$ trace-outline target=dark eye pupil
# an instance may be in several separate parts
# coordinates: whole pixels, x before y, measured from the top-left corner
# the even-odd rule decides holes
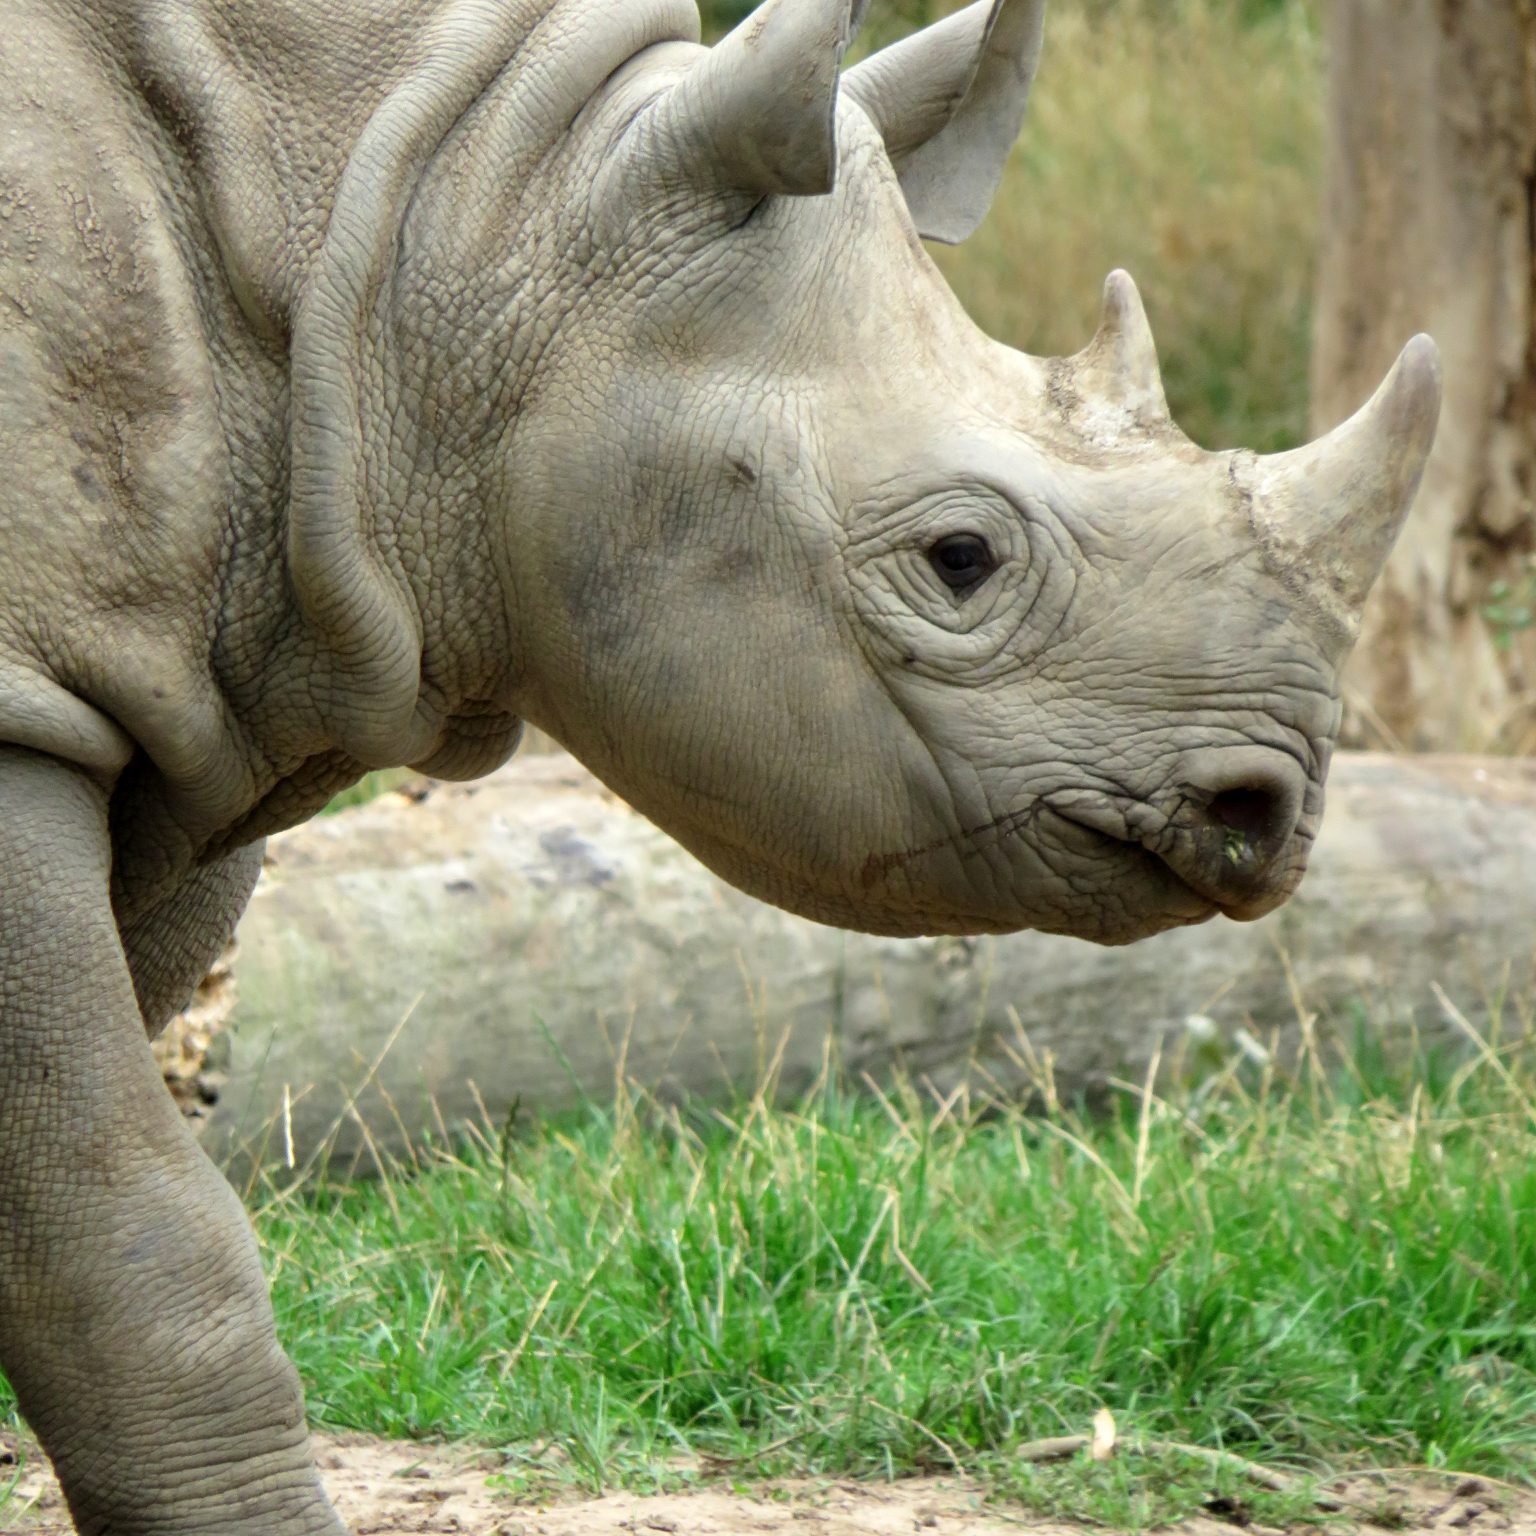
[[[990,573],[994,566],[990,548],[984,539],[975,535],[963,534],[949,536],[938,541],[929,551],[929,559],[939,577],[952,588],[957,590],[977,583]]]

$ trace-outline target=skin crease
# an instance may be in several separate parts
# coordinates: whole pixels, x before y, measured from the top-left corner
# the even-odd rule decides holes
[[[835,184],[825,136],[848,15],[840,0],[775,0],[715,51],[701,50],[690,0],[0,0],[0,895],[0,1364],[52,1459],[83,1536],[344,1536],[308,1456],[299,1379],[279,1349],[256,1245],[236,1199],[169,1103],[147,1044],[224,946],[259,870],[263,835],[301,820],[367,768],[405,762],[450,778],[482,774],[511,754],[523,719],[542,725],[730,881],[820,920],[896,934],[1046,929],[1117,943],[1223,912],[1256,917],[1295,887],[1316,829],[1353,619],[1428,454],[1438,384],[1430,346],[1411,350],[1355,428],[1301,458],[1201,453],[1168,424],[1129,280],[1111,279],[1102,331],[1076,359],[1036,361],[989,342],[970,324],[924,253],[901,181],[949,229],[970,223],[1019,116],[1039,34],[1036,0],[968,11],[838,102]],[[927,104],[892,165],[874,118],[900,133],[908,100]]]

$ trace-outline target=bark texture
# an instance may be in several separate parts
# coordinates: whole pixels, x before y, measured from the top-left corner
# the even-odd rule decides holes
[[[226,1046],[228,1075],[203,1144],[224,1160],[305,1164],[329,1150],[341,1167],[476,1123],[496,1131],[514,1109],[535,1117],[610,1095],[619,1076],[663,1097],[750,1092],[773,1062],[783,1094],[805,1090],[831,1050],[854,1078],[905,1069],[942,1094],[967,1081],[981,1091],[1026,1092],[1050,1068],[1063,1095],[1142,1075],[1159,1051],[1166,1070],[1214,1071],[1251,1037],[1293,1053],[1313,1013],[1320,1033],[1392,1053],[1466,1045],[1431,988],[1437,982],[1474,1018],[1506,983],[1519,999],[1530,989],[1529,870],[1536,862],[1536,764],[1341,754],[1331,775],[1329,812],[1309,876],[1292,903],[1252,925],[1217,921],[1116,950],[1029,932],[996,940],[876,938],[822,927],[758,902],[725,885],[563,755],[520,759],[477,785],[439,788],[417,805],[400,795],[275,837],[268,869],[240,928],[239,1001]]]
[[[1333,0],[1328,9],[1330,150],[1313,365],[1314,426],[1333,427],[1364,401],[1409,335],[1424,329],[1439,341],[1445,361],[1445,400],[1437,443],[1415,509],[1367,610],[1361,643],[1347,675],[1357,740],[1429,750],[1528,749],[1536,742],[1536,578],[1530,558],[1536,545],[1536,334],[1532,328],[1536,279],[1536,0]]]

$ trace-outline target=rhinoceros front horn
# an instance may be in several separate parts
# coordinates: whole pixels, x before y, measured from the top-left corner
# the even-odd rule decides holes
[[[1434,440],[1441,394],[1439,351],[1430,337],[1420,334],[1408,343],[1383,383],[1363,408],[1329,434],[1300,449],[1234,465],[1235,476],[1248,491],[1255,530],[1275,561],[1301,586],[1321,598],[1331,594],[1336,614],[1351,630],[1410,508]]]
[[[703,183],[758,195],[819,195],[833,190],[837,168],[835,118],[841,60],[865,8],[865,0],[767,0],[720,42],[672,89],[657,107],[680,171]]]

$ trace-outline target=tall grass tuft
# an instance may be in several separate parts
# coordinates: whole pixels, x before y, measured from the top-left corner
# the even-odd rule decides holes
[[[283,1330],[321,1422],[385,1433],[488,1441],[525,1458],[552,1442],[564,1447],[591,1486],[655,1477],[679,1453],[765,1469],[871,1474],[1004,1465],[1021,1441],[1084,1430],[1104,1405],[1125,1430],[1293,1465],[1413,1464],[1536,1479],[1536,1073],[1522,1054],[1494,1051],[1434,1084],[1377,1081],[1356,1062],[1282,1086],[1235,1062],[1166,1096],[1127,1084],[1119,1114],[1086,1120],[1039,1083],[1045,1113],[902,1093],[850,1098],[829,1078],[795,1111],[772,1110],[762,1094],[727,1108],[681,1112],[623,1090],[615,1104],[520,1134],[489,1132],[370,1188],[269,1189],[256,1209]]]
[[[1037,1110],[898,1089],[847,1094],[831,1071],[797,1108],[773,1109],[768,1089],[726,1107],[661,1105],[622,1082],[613,1101],[543,1125],[484,1127],[459,1149],[425,1149],[372,1185],[261,1185],[249,1192],[283,1336],[322,1426],[499,1446],[510,1485],[572,1477],[589,1489],[656,1486],[717,1471],[882,1476],[960,1467],[996,1492],[1117,1527],[1158,1525],[1211,1494],[1210,1468],[1160,1469],[1134,1457],[1046,1477],[1019,1461],[1022,1445],[1087,1429],[1107,1407],[1127,1441],[1152,1438],[1292,1468],[1428,1467],[1536,1483],[1536,1063],[1529,1019],[1461,1064],[1440,1060],[1398,1077],[1364,1054],[1325,1065],[1312,1045],[1295,1080],[1278,1081],[1254,1051],[1166,1074],[1168,1086],[1123,1083],[1111,1112],[1090,1117],[1059,1100],[1047,1064],[1037,1066]]]

